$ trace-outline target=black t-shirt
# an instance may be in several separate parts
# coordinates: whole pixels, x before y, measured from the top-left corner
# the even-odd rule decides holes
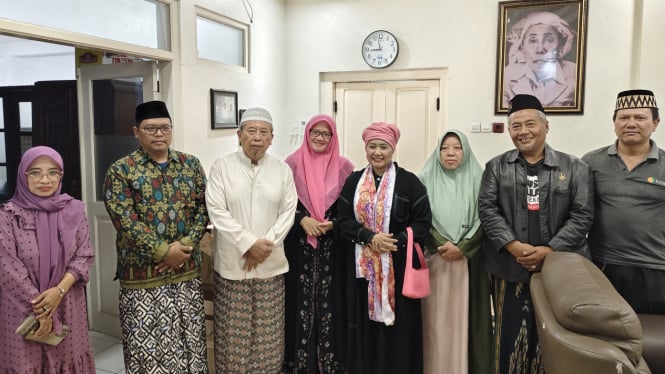
[[[542,245],[540,231],[540,214],[539,187],[538,172],[542,166],[544,158],[533,165],[524,160],[527,170],[527,193],[525,197],[528,211],[528,243],[535,246]]]

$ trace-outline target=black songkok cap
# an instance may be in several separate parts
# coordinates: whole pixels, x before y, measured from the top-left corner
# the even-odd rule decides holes
[[[171,118],[165,103],[161,101],[150,101],[139,104],[136,108],[135,113],[135,119],[136,125],[139,125],[142,121],[146,119],[157,118],[169,118],[170,121]]]
[[[641,108],[653,108],[658,109],[656,102],[655,97],[653,92],[648,90],[628,90],[619,93],[617,97],[615,111],[622,109]]]
[[[510,101],[509,106],[508,116],[517,111],[525,109],[535,109],[540,111],[544,113],[545,112],[542,105],[538,99],[534,96],[526,94],[518,94],[513,97]]]

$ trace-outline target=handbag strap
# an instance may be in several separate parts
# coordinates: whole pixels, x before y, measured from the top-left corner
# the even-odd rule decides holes
[[[411,226],[406,228],[407,234],[407,244],[406,249],[407,253],[406,262],[406,268],[412,268],[412,263],[413,241],[413,234]]]
[[[415,242],[415,247],[413,240],[413,232],[411,227],[406,227],[407,235],[407,249],[406,268],[413,268],[413,252],[414,246],[420,261],[421,268],[426,268],[428,267],[422,250],[419,244]]]

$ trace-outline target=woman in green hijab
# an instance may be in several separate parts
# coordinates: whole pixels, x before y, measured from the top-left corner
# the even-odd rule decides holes
[[[471,150],[466,136],[458,130],[448,130],[439,138],[438,145],[422,169],[419,176],[427,189],[432,212],[432,225],[426,247],[430,253],[430,272],[431,294],[422,302],[423,324],[424,372],[428,373],[483,374],[491,372],[491,342],[489,278],[485,270],[482,246],[483,236],[477,209],[478,194],[483,170]]]

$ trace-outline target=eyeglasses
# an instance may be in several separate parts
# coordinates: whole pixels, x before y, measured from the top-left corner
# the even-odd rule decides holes
[[[332,135],[330,132],[322,132],[317,130],[313,130],[311,131],[310,132],[310,137],[313,139],[319,136],[326,140],[330,139]]]
[[[251,137],[255,137],[258,133],[262,138],[267,137],[271,135],[271,131],[267,129],[257,129],[253,127],[250,127],[246,129],[246,133]]]
[[[51,169],[44,172],[40,170],[31,170],[24,173],[30,180],[35,181],[40,181],[45,175],[49,181],[56,182],[60,180],[63,174],[63,171],[56,169]]]
[[[170,134],[172,129],[172,125],[166,125],[164,126],[159,126],[155,127],[151,126],[147,127],[142,127],[141,129],[145,134],[150,135],[156,135],[157,131],[161,131],[162,134],[166,135]]]

